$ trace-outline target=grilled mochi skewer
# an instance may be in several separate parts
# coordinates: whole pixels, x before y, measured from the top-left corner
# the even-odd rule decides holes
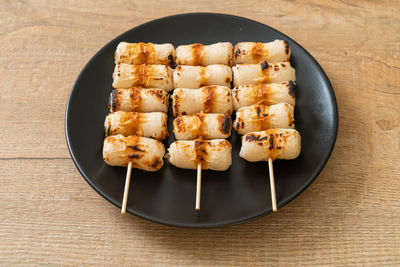
[[[295,69],[291,67],[290,62],[281,62],[269,63],[265,61],[259,64],[239,64],[233,67],[232,68],[234,78],[233,83],[235,87],[240,86],[257,84],[262,83],[269,83],[286,82],[290,81],[295,82],[296,80],[295,73]]]
[[[151,138],[136,136],[124,136],[120,134],[106,137],[104,141],[103,152],[103,160],[109,165],[114,166],[127,167],[127,172],[123,200],[121,208],[122,215],[126,212],[127,200],[129,189],[131,173],[132,168],[136,168],[148,171],[158,171],[163,165],[163,159],[165,152],[165,148],[162,142]]]
[[[133,65],[150,64],[167,65],[173,68],[173,62],[175,55],[175,50],[173,45],[169,43],[164,44],[144,43],[133,43],[121,42],[117,47],[115,53],[115,64],[124,63]]]
[[[168,98],[169,96],[167,92],[161,89],[154,89],[156,88],[147,89],[140,87],[136,87],[128,89],[116,89],[112,90],[109,100],[109,106],[110,112],[121,111],[119,110],[125,111],[148,112],[163,112],[167,113],[168,111],[169,102]]]
[[[272,105],[280,103],[286,103],[290,104],[295,105],[295,83],[291,81],[287,82],[277,83],[259,84],[243,86],[238,86],[232,90],[232,95],[233,107],[236,112],[240,107],[250,106],[256,104]]]
[[[202,137],[194,140],[176,141],[170,145],[167,156],[171,164],[179,168],[198,170],[197,171],[196,200],[196,211],[200,210],[201,179],[201,170],[207,170],[205,169],[220,171],[224,171],[228,169],[232,162],[232,158],[231,154],[232,150],[232,146],[227,140],[223,139],[203,140]]]
[[[223,86],[206,86],[198,89],[187,89],[181,88],[175,89],[172,98],[173,102],[172,104],[174,116],[178,116],[174,122],[174,131],[176,139],[191,139],[199,137],[198,142],[204,138],[224,138],[229,136],[231,132],[231,120],[228,115],[232,115],[232,108],[231,89]],[[197,176],[196,199],[196,210],[200,210],[201,175],[202,165],[205,163],[197,159]],[[210,146],[214,143],[205,143]],[[180,165],[175,166],[180,167]]]
[[[199,66],[191,66],[181,65],[177,66],[173,74],[173,82],[174,88],[185,88],[196,89],[208,85],[217,85],[229,87],[232,80],[232,71],[231,67],[225,65],[217,64],[215,65],[209,65],[205,67]]]
[[[118,63],[115,67],[113,74],[113,87],[125,89],[130,88],[136,86],[140,86],[146,88],[159,88],[164,90],[168,92],[173,89],[173,81],[172,77],[173,69],[168,66],[162,65],[148,65],[144,64],[140,65],[132,65],[124,63]]]
[[[277,209],[275,187],[273,167],[272,162],[276,159],[282,159],[289,160],[297,158],[300,153],[301,147],[301,138],[299,132],[294,129],[267,129],[269,130],[248,133],[242,136],[242,145],[239,156],[250,162],[268,161],[269,172],[271,192],[272,208],[275,213]]]
[[[251,132],[266,130],[272,128],[294,128],[294,106],[290,104],[284,103],[269,106],[258,104],[246,107],[241,107],[236,113],[236,118],[233,124],[234,129],[241,135]]]
[[[247,63],[250,64],[256,64],[262,62],[262,61],[275,62],[289,61],[291,53],[288,41],[284,40],[274,40],[276,41],[266,43],[254,42],[241,42],[236,44],[234,48],[234,63],[237,64]]]
[[[175,61],[177,65],[205,66],[215,64],[221,64],[230,66],[232,65],[233,47],[230,42],[220,42],[213,44],[209,45],[205,45],[198,43],[187,45],[181,45],[176,48],[176,57]]]
[[[228,87],[222,86],[205,86],[198,89],[194,89],[180,88],[174,90],[172,97],[172,102],[173,114],[175,117],[179,115],[187,115],[194,114],[199,112],[212,113],[221,113],[229,115],[233,114],[232,113],[232,98],[231,91]]]

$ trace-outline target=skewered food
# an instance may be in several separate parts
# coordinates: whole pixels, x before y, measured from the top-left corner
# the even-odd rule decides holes
[[[104,123],[105,131],[105,136],[120,134],[127,136],[130,135],[135,135],[147,137],[151,137],[160,140],[162,140],[169,136],[167,126],[167,116],[165,113],[159,112],[144,113],[134,112],[118,111],[113,113],[108,114],[106,118]]]
[[[110,112],[119,111],[119,110],[126,111],[149,112],[167,112],[169,104],[168,96],[167,92],[161,89],[146,89],[139,87],[135,87],[128,89],[115,89],[111,92],[109,100],[109,106]]]
[[[132,162],[132,167],[148,171],[158,171],[163,165],[163,157],[165,153],[165,148],[162,142],[151,138],[132,136],[115,135],[113,136],[109,136],[104,140],[103,153],[104,162],[112,166],[116,166],[127,167],[129,162]]]
[[[206,85],[217,85],[230,87],[230,84],[232,80],[232,69],[225,65],[210,65],[205,67],[197,66],[192,66],[178,65],[173,74],[173,78],[174,88],[187,88],[194,89],[199,88]]]
[[[238,86],[232,90],[232,97],[234,110],[238,110],[240,107],[249,106],[255,104],[273,105],[280,103],[287,103],[295,105],[295,85],[291,80],[290,82],[276,83],[263,84],[259,84],[243,86]]]
[[[235,129],[238,133],[242,135],[251,132],[266,130],[272,128],[294,128],[294,106],[290,104],[284,103],[269,106],[257,104],[255,105],[240,108],[236,113],[236,118],[233,125]]]
[[[197,169],[198,163],[201,163],[201,168],[220,171],[224,171],[228,169],[232,162],[231,152],[232,148],[231,144],[225,139],[215,139],[211,140],[195,139],[197,140],[185,141],[177,141],[171,144],[168,150],[168,157],[170,162],[177,167],[187,169]]]
[[[123,63],[118,63],[115,67],[113,75],[113,87],[127,89],[136,86],[141,86],[147,88],[158,88],[163,89],[168,92],[173,89],[173,84],[172,75],[173,71],[170,67],[162,65],[148,65],[144,64],[140,65],[131,65]]]
[[[174,90],[172,97],[172,101],[173,113],[175,117],[179,115],[188,115],[200,112],[211,113],[222,113],[226,114],[231,115],[232,111],[232,102],[231,91],[228,87],[218,86],[207,86],[197,89],[191,89],[179,88]]]
[[[197,43],[188,45],[181,45],[177,47],[176,52],[176,64],[180,65],[205,66],[215,64],[222,64],[230,66],[232,65],[232,61],[233,47],[231,43],[227,42],[220,42],[213,44],[209,45],[205,45]]]
[[[262,61],[275,62],[289,61],[290,56],[291,52],[289,44],[286,40],[274,40],[276,41],[266,43],[254,42],[241,42],[236,44],[234,48],[234,60],[235,64],[247,63],[252,64],[256,64],[262,62]]]
[[[233,67],[232,68],[234,80],[234,86],[249,85],[261,83],[272,83],[292,81],[294,82],[296,80],[295,75],[295,69],[291,67],[289,62],[283,62],[269,63],[265,61],[259,64],[239,64]]]
[[[264,131],[254,132],[248,133],[242,137],[242,145],[239,156],[251,162],[266,161],[270,158],[273,160],[278,159],[283,159],[287,160],[294,159],[299,155],[301,148],[301,137],[297,130],[293,129],[271,129]]]
[[[173,45],[169,43],[164,44],[144,43],[133,43],[121,42],[117,47],[115,54],[115,64],[124,63],[133,65],[148,64],[155,64],[173,66],[173,61],[175,54],[175,50]]]
[[[232,123],[231,118],[225,114],[197,113],[193,115],[178,116],[173,123],[173,129],[175,136],[176,140],[189,140],[201,137],[205,139],[221,139],[230,137]]]

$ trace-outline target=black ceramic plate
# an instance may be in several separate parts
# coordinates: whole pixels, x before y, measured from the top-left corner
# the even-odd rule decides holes
[[[292,50],[291,65],[296,68],[297,84],[297,99],[295,111],[296,127],[302,137],[302,152],[296,160],[274,162],[278,208],[282,207],[297,196],[309,186],[321,171],[328,159],[334,146],[338,124],[338,117],[336,101],[330,82],[321,67],[309,53],[291,38],[267,26],[245,18],[223,14],[193,13],[172,16],[152,21],[131,29],[110,42],[99,51],[82,70],[73,87],[67,105],[65,122],[67,143],[73,160],[86,181],[101,195],[119,208],[122,200],[126,169],[106,165],[102,158],[102,150],[104,134],[103,121],[108,112],[107,103],[111,88],[114,64],[113,57],[116,46],[120,41],[135,42],[172,43],[176,46],[198,42],[208,44],[223,41],[228,41],[234,44],[240,41],[253,41],[268,42],[277,39],[288,40]],[[195,201],[196,171],[179,169],[166,162],[159,172],[147,172],[134,169],[132,178],[127,211],[140,217],[164,224],[189,227],[212,227],[232,225],[256,218],[271,212],[271,202],[267,163],[249,163],[238,156],[241,144],[240,137],[235,133],[231,136],[233,164],[226,172],[204,171],[202,179],[201,211],[194,211]],[[173,135],[165,142],[167,149],[174,140]],[[169,118],[169,129],[172,134],[172,116],[170,111]]]

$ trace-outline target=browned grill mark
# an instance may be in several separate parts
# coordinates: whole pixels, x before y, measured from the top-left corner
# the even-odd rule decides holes
[[[273,134],[269,134],[269,144],[268,149],[270,150],[274,148],[274,135]]]
[[[140,148],[139,147],[138,145],[130,145],[132,146],[127,146],[127,147],[132,149],[136,151],[142,152],[146,152]]]
[[[166,98],[166,97],[163,90],[157,89],[147,89],[147,91],[145,91],[152,95],[156,98],[160,100],[160,101],[164,101]]]
[[[215,107],[215,86],[207,86],[202,88],[202,95],[203,99],[202,100],[203,112],[207,113],[211,113],[214,111]]]
[[[193,115],[199,119],[199,124],[196,126],[198,126],[197,131],[195,135],[195,137],[205,137],[207,133],[204,121],[205,121],[206,114],[204,113],[197,113]]]
[[[252,47],[251,50],[250,54],[251,54],[253,64],[254,63],[258,63],[262,61],[262,60],[267,58],[268,56],[268,51],[264,51],[263,43],[255,42]]]
[[[142,104],[141,89],[139,88],[134,87],[128,90],[130,90],[129,98],[130,96],[130,111],[141,111],[141,102]]]
[[[122,134],[126,136],[133,135],[143,136],[143,131],[140,123],[142,114],[141,114],[137,112],[130,112],[120,111],[119,114],[120,118],[119,116],[120,125],[110,125],[109,135],[120,134]],[[123,125],[123,127],[120,126]]]
[[[253,133],[249,133],[245,135],[245,141],[253,142],[257,142],[262,141],[268,139],[268,136],[265,136],[261,137],[261,135]]]
[[[240,123],[241,122],[237,121],[235,127],[235,129],[239,129],[240,125]]]
[[[174,67],[174,63],[173,56],[172,54],[169,54],[167,58],[168,60],[168,64],[170,67]]]
[[[109,100],[108,106],[111,112],[118,110],[119,102],[119,90],[115,89],[113,89],[111,94]]]
[[[158,157],[154,157],[152,161],[149,165],[150,168],[157,169],[161,168],[161,167],[163,164],[162,159],[161,161]]]
[[[265,130],[271,128],[271,123],[270,118],[268,113],[269,111],[269,107],[264,105],[257,105],[255,106],[257,114],[257,118],[255,119],[259,120],[259,130]]]
[[[251,134],[246,134],[245,137],[245,141],[251,142],[258,141],[259,141],[260,136],[253,133],[249,133]]]
[[[200,76],[200,82],[199,87],[205,86],[208,85],[208,80],[206,74],[206,67],[201,67],[200,70],[199,74]]]
[[[259,118],[261,113],[261,109],[260,105],[257,105],[256,108],[257,115]]]
[[[288,56],[289,53],[289,45],[288,41],[284,40],[283,43],[284,41],[285,52]]]
[[[227,115],[223,114],[218,116],[219,126],[219,130],[223,133],[227,135],[230,135],[231,132],[232,122],[231,118]]]
[[[191,45],[191,51],[193,60],[192,64],[195,66],[202,66],[203,64],[203,59],[202,52],[204,47],[205,46],[199,43],[196,43]]]
[[[155,56],[156,52],[155,49],[154,44],[150,43],[144,43],[140,42],[139,44],[138,42],[137,57],[138,64],[152,64],[156,63]],[[131,64],[133,63],[132,61]]]
[[[208,164],[207,163],[208,159],[207,146],[209,145],[209,141],[205,140],[204,141],[201,137],[195,140],[194,139],[195,146],[194,144],[195,159],[196,163],[199,163],[200,161],[202,169],[206,169],[208,168]]]
[[[242,52],[238,46],[235,46],[234,51],[234,57],[237,58],[240,56],[241,52]]]
[[[293,81],[289,81],[288,85],[287,86],[290,97],[291,95],[293,99],[294,98],[295,98],[296,95],[295,84]]]
[[[237,115],[240,113],[237,113],[236,118],[235,130],[237,130],[243,128],[244,128],[244,122],[242,116]]]
[[[173,104],[172,102],[173,110],[173,115],[174,117],[178,116],[180,112],[179,110],[180,104],[179,106],[180,98],[180,97],[177,92],[176,94],[173,95]]]
[[[132,86],[145,86],[145,84],[147,80],[148,73],[147,66],[146,64],[144,64],[137,66],[133,66],[134,69],[132,74],[135,78],[134,80],[133,78],[133,82]]]
[[[128,157],[130,159],[139,159],[143,157],[143,155],[135,154],[129,154]]]
[[[178,116],[174,121],[173,123],[174,125],[174,130],[176,130],[176,132],[184,132],[186,131],[186,127],[182,116]]]
[[[108,122],[105,129],[105,135],[106,137],[110,135],[110,132],[111,124],[108,120]]]
[[[290,104],[286,104],[285,107],[285,108],[287,112],[289,124],[290,128],[294,123],[294,121],[295,121],[290,112],[289,105]]]
[[[267,61],[264,61],[260,63],[261,69],[263,72],[264,70],[269,68],[269,65]]]

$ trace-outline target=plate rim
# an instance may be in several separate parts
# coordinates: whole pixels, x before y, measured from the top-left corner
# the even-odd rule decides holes
[[[97,51],[84,66],[80,71],[70,90],[65,110],[64,121],[65,136],[67,145],[71,158],[79,172],[86,182],[102,197],[117,207],[121,208],[120,204],[107,196],[85,174],[81,167],[78,165],[76,156],[72,149],[68,133],[69,129],[68,124],[70,103],[72,95],[77,88],[77,84],[86,70],[105,48],[111,45],[115,40],[119,39],[130,31],[134,31],[149,24],[161,22],[172,18],[199,15],[223,17],[245,21],[258,24],[280,34],[303,49],[316,65],[327,88],[331,96],[333,109],[333,137],[330,146],[329,151],[326,156],[321,162],[321,168],[312,175],[307,183],[306,183],[288,197],[278,206],[279,210],[295,199],[307,189],[315,180],[320,174],[325,167],[333,152],[337,138],[339,123],[339,116],[336,96],[332,85],[326,73],[317,60],[302,46],[296,41],[278,30],[260,22],[245,17],[224,13],[202,12],[190,12],[171,15],[151,20],[136,26],[120,34],[108,42]],[[182,223],[153,217],[137,211],[127,208],[127,212],[143,219],[153,222],[172,227],[197,228],[218,228],[236,225],[251,221],[272,213],[272,210],[268,209],[266,211],[256,215],[250,215],[234,220],[212,223],[203,223],[199,224],[191,223]]]

